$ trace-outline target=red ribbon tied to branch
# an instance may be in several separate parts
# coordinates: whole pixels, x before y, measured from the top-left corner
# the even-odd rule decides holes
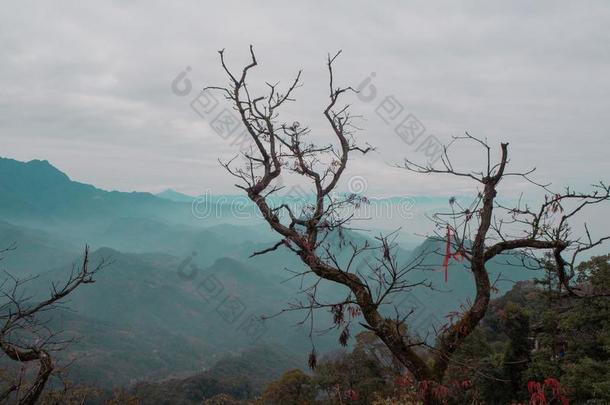
[[[459,249],[455,252],[451,252],[451,242],[452,234],[451,229],[448,224],[447,227],[446,246],[443,264],[442,266],[444,271],[444,275],[445,283],[449,282],[448,281],[448,270],[449,260],[452,258],[458,261],[458,262],[462,262],[464,258],[462,254]],[[457,238],[456,241],[457,244]]]

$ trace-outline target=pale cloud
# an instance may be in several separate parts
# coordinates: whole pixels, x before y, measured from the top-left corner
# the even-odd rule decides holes
[[[364,115],[360,138],[378,147],[378,152],[351,162],[348,175],[362,175],[376,194],[459,194],[473,189],[473,185],[442,178],[412,176],[390,166],[405,157],[426,159],[401,140],[374,112],[381,99],[391,94],[433,134],[444,142],[466,130],[495,144],[505,140],[511,143],[513,169],[538,166],[540,179],[584,186],[609,174],[607,154],[610,123],[610,77],[607,73],[610,60],[610,6],[606,1],[588,2],[403,2],[338,1],[334,2],[190,2],[170,3],[136,1],[95,4],[78,2],[20,3],[5,5],[0,21],[0,92],[0,127],[2,155],[24,160],[46,158],[77,180],[110,189],[159,191],[170,186],[193,194],[209,187],[218,193],[233,192],[233,180],[216,161],[237,154],[236,148],[216,135],[188,106],[192,96],[178,97],[170,91],[170,83],[187,65],[192,68],[189,78],[195,87],[225,83],[215,50],[226,48],[228,61],[237,68],[247,61],[249,43],[254,44],[261,64],[251,80],[288,82],[297,69],[304,68],[304,86],[297,91],[297,102],[286,109],[286,119],[309,123],[317,140],[326,140],[331,136],[320,115],[328,92],[324,59],[327,52],[344,49],[336,68],[338,83],[356,86],[372,72],[379,97],[369,104],[352,97],[354,111]],[[477,161],[478,151],[468,148],[457,151],[465,167]],[[506,183],[508,193],[525,188],[521,182]]]

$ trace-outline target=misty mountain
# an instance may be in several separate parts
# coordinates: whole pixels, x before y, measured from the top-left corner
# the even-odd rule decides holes
[[[16,275],[35,275],[57,266],[64,265],[74,258],[83,248],[49,232],[38,229],[15,225],[0,219],[0,250],[8,248],[14,249],[4,255],[1,265]]]
[[[45,227],[58,228],[62,225],[71,232],[75,230],[82,235],[103,225],[113,218],[130,217],[151,218],[186,223],[193,222],[190,204],[174,202],[159,198],[149,193],[135,192],[128,193],[102,190],[90,185],[73,181],[65,174],[53,166],[48,161],[34,160],[27,163],[0,157],[0,210],[4,219],[14,223],[28,225],[38,228]]]
[[[250,258],[252,252],[270,247],[279,240],[264,222],[252,217],[241,217],[233,204],[237,200],[229,196],[212,196],[200,201],[202,210],[215,215],[196,219],[190,203],[179,201],[187,198],[169,190],[160,194],[111,192],[73,181],[46,161],[19,162],[0,158],[0,247],[17,242],[17,250],[6,253],[0,267],[19,276],[39,275],[27,288],[39,297],[49,293],[50,282],[64,280],[73,265],[78,264],[85,242],[92,246],[91,265],[104,258],[110,265],[99,273],[94,284],[85,286],[70,295],[65,309],[52,317],[52,324],[69,336],[80,338],[63,355],[65,361],[75,360],[72,369],[78,380],[108,386],[203,373],[225,356],[238,354],[265,345],[296,353],[307,353],[311,348],[308,325],[299,325],[308,313],[301,311],[281,311],[300,298],[296,293],[316,280],[310,275],[293,277],[305,269],[296,255],[286,248]],[[401,264],[422,262],[409,273],[409,281],[431,281],[436,289],[416,288],[393,297],[382,310],[389,315],[397,308],[404,314],[414,308],[418,309],[411,325],[414,331],[422,334],[447,322],[446,315],[459,309],[475,296],[472,275],[463,263],[451,262],[447,284],[441,269],[445,241],[425,239],[411,251],[398,246],[395,252]],[[499,256],[489,267],[492,280],[499,279],[496,287],[499,294],[509,290],[514,282],[533,278],[536,274],[520,266],[520,258]],[[347,242],[374,243],[371,232],[345,231],[343,235],[331,234],[327,239],[339,262],[346,262],[351,257]],[[319,298],[336,303],[348,294],[346,287],[322,281],[318,287]],[[320,353],[336,349],[338,330],[315,334],[316,350]],[[321,331],[332,325],[330,314],[323,310],[316,312],[315,329]],[[374,260],[376,252],[355,261],[353,269],[367,277],[366,260]],[[440,203],[439,198],[432,198],[430,203]],[[352,336],[359,330],[355,324]]]
[[[127,381],[150,380],[207,369],[223,356],[263,344],[270,344],[297,353],[306,353],[310,348],[307,331],[297,325],[304,315],[294,312],[262,321],[261,316],[275,315],[289,301],[296,291],[268,273],[257,271],[246,264],[230,258],[220,258],[207,268],[180,271],[181,258],[159,253],[128,254],[107,248],[102,248],[89,255],[92,267],[103,260],[111,264],[97,274],[95,283],[76,290],[64,305],[67,310],[52,318],[53,325],[69,337],[79,337],[67,353],[69,359],[76,359],[73,368],[81,380],[106,386],[119,385]],[[65,265],[46,272],[28,286],[28,291],[35,292],[37,297],[45,297],[52,282],[60,282],[67,277],[69,266]],[[315,341],[322,352],[336,347],[336,334],[330,333]]]
[[[176,202],[191,203],[192,203],[195,198],[195,197],[184,194],[171,189],[168,189],[164,191],[156,194],[157,197],[165,199]]]
[[[245,399],[255,393],[260,393],[265,385],[282,374],[288,368],[295,368],[301,366],[302,359],[290,352],[274,346],[262,345],[248,349],[237,355],[229,356],[220,360],[210,369],[185,378],[175,378],[160,382],[136,384],[132,390],[140,399],[144,405],[176,404],[183,405],[199,404],[202,398],[209,398],[222,393],[230,393],[233,398]]]

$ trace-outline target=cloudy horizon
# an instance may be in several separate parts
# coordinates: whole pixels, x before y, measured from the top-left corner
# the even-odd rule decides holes
[[[227,83],[218,61],[217,49],[225,48],[229,64],[239,70],[248,59],[248,44],[253,44],[260,64],[250,80],[254,87],[277,81],[285,86],[299,69],[303,69],[303,85],[295,94],[297,101],[285,109],[284,120],[308,123],[316,140],[326,143],[332,139],[321,114],[327,97],[326,55],[342,49],[335,71],[338,84],[357,87],[370,78],[377,97],[350,96],[353,112],[362,115],[358,139],[376,146],[376,152],[352,160],[341,188],[354,176],[365,179],[367,190],[376,195],[450,195],[471,192],[477,185],[445,177],[417,176],[391,166],[406,157],[424,163],[427,157],[417,144],[408,144],[394,130],[403,117],[413,116],[426,129],[422,139],[432,136],[444,143],[465,131],[489,141],[496,153],[500,142],[510,142],[512,171],[538,167],[536,178],[560,186],[571,184],[582,189],[608,175],[610,164],[606,159],[610,79],[606,73],[610,56],[610,7],[602,1],[582,3],[557,2],[494,4],[473,1],[461,6],[448,1],[435,6],[422,2],[388,2],[381,4],[344,2],[289,5],[284,3],[192,2],[169,8],[156,3],[135,2],[88,6],[74,2],[47,4],[22,3],[6,6],[0,21],[0,42],[4,50],[0,64],[2,156],[20,160],[45,159],[74,179],[111,190],[159,192],[168,188],[194,195],[211,188],[216,193],[235,194],[234,180],[217,162],[238,154],[238,147],[214,132],[208,121],[197,115],[189,105],[202,86]],[[472,147],[456,149],[456,162],[475,171],[481,166],[481,150]],[[184,69],[193,88],[187,95],[177,95],[171,84]],[[391,98],[402,115],[386,124],[381,103]],[[503,185],[508,194],[528,189],[526,183],[516,180]]]

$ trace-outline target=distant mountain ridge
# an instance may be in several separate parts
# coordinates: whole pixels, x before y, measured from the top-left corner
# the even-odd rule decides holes
[[[163,198],[172,201],[177,202],[181,202],[192,203],[193,201],[196,197],[181,193],[178,192],[172,189],[168,189],[164,191],[156,194],[157,197]]]
[[[208,200],[198,200],[202,212],[218,214],[207,217],[196,217],[191,202],[180,201],[191,197],[170,190],[160,194],[112,192],[74,181],[46,161],[20,162],[0,157],[0,248],[18,242],[18,250],[7,254],[0,267],[22,275],[38,276],[35,285],[39,294],[48,293],[49,282],[63,280],[79,258],[86,243],[92,246],[91,264],[106,256],[113,264],[98,275],[97,282],[71,295],[67,306],[76,311],[63,313],[57,318],[60,328],[83,338],[67,353],[80,359],[74,366],[81,380],[116,385],[129,381],[164,379],[185,372],[200,373],[224,355],[251,349],[253,344],[264,343],[304,353],[311,349],[307,330],[297,326],[304,314],[292,311],[265,321],[268,328],[260,339],[252,342],[242,329],[247,317],[276,314],[293,302],[302,282],[291,274],[305,269],[294,252],[284,249],[251,258],[252,252],[274,245],[279,239],[261,219],[240,216],[244,211],[234,211],[230,201],[245,200],[244,196],[213,196]],[[442,256],[444,241],[421,238],[413,252],[398,248],[397,253],[401,263],[407,263],[423,252],[428,253],[422,267],[410,275],[413,281],[430,280],[441,292],[418,289],[395,297],[381,310],[393,315],[394,305],[406,313],[415,307],[420,310],[411,330],[423,333],[446,322],[446,315],[468,301],[474,291],[471,272],[461,263],[451,262],[449,270],[449,282],[445,284],[441,270]],[[501,273],[506,280],[497,285],[500,294],[510,288],[512,282],[531,278],[535,275],[519,267],[503,264],[504,256],[489,266],[493,279]],[[319,284],[318,293],[330,303],[345,298],[346,287],[329,282]],[[337,329],[316,337],[316,348],[320,353],[337,347]],[[339,261],[348,259],[349,249],[342,249],[338,235],[332,234],[326,239],[335,249]],[[317,328],[324,329],[331,325],[329,313],[321,310],[316,317]],[[362,243],[372,235],[345,230],[344,238]],[[221,308],[233,300],[241,312],[233,318]],[[210,285],[218,287],[213,296],[205,292]],[[389,217],[392,226],[396,226],[396,218]],[[359,262],[354,268],[366,269]],[[311,281],[310,274],[303,281]]]
[[[127,217],[151,218],[163,222],[205,226],[224,223],[261,223],[260,214],[252,202],[243,194],[212,194],[204,191],[202,195],[194,197],[170,189],[156,195],[145,192],[124,192],[103,190],[91,185],[73,181],[64,173],[45,160],[35,160],[23,162],[7,158],[0,158],[0,211],[3,219],[16,224],[22,224],[35,228],[70,226],[69,232],[80,238],[79,227],[86,225],[91,230],[104,226],[109,221]],[[378,229],[396,229],[397,220],[407,221],[412,233],[420,233],[428,224],[423,219],[430,210],[446,205],[449,197],[421,196],[397,196],[377,197],[365,193],[368,203],[362,204],[355,214],[357,218],[373,220],[370,225]],[[314,196],[305,192],[287,193],[270,196],[270,204],[278,206],[283,203],[294,204],[296,212],[314,201]],[[337,197],[343,196],[347,193],[338,193]],[[464,202],[469,197],[463,197]]]
[[[129,193],[102,190],[90,185],[73,181],[65,174],[46,161],[34,160],[26,163],[0,157],[0,209],[4,216],[22,222],[33,222],[49,224],[111,217],[119,213],[124,214],[157,215],[157,213],[175,207],[169,202],[148,193],[135,192]]]
[[[261,323],[257,330],[246,326],[263,315],[272,315],[285,306],[294,294],[294,289],[274,278],[275,273],[267,271],[258,271],[244,263],[232,258],[220,257],[209,266],[179,272],[182,258],[160,253],[137,254],[120,252],[110,248],[100,248],[91,254],[90,261],[93,266],[103,259],[112,264],[96,276],[96,283],[73,292],[65,306],[76,312],[62,312],[52,318],[55,326],[68,337],[79,337],[66,354],[78,361],[71,367],[79,376],[80,381],[101,384],[108,387],[118,385],[125,381],[162,379],[174,375],[200,372],[211,366],[224,355],[254,348],[260,344],[269,344],[298,353],[306,353],[311,346],[306,331],[295,327],[302,315],[295,313]],[[65,265],[41,274],[29,288],[41,297],[48,292],[48,284],[65,279],[69,266]],[[332,333],[317,339],[317,346],[323,351],[335,347],[336,335]],[[232,312],[230,305],[238,305],[237,312]]]

